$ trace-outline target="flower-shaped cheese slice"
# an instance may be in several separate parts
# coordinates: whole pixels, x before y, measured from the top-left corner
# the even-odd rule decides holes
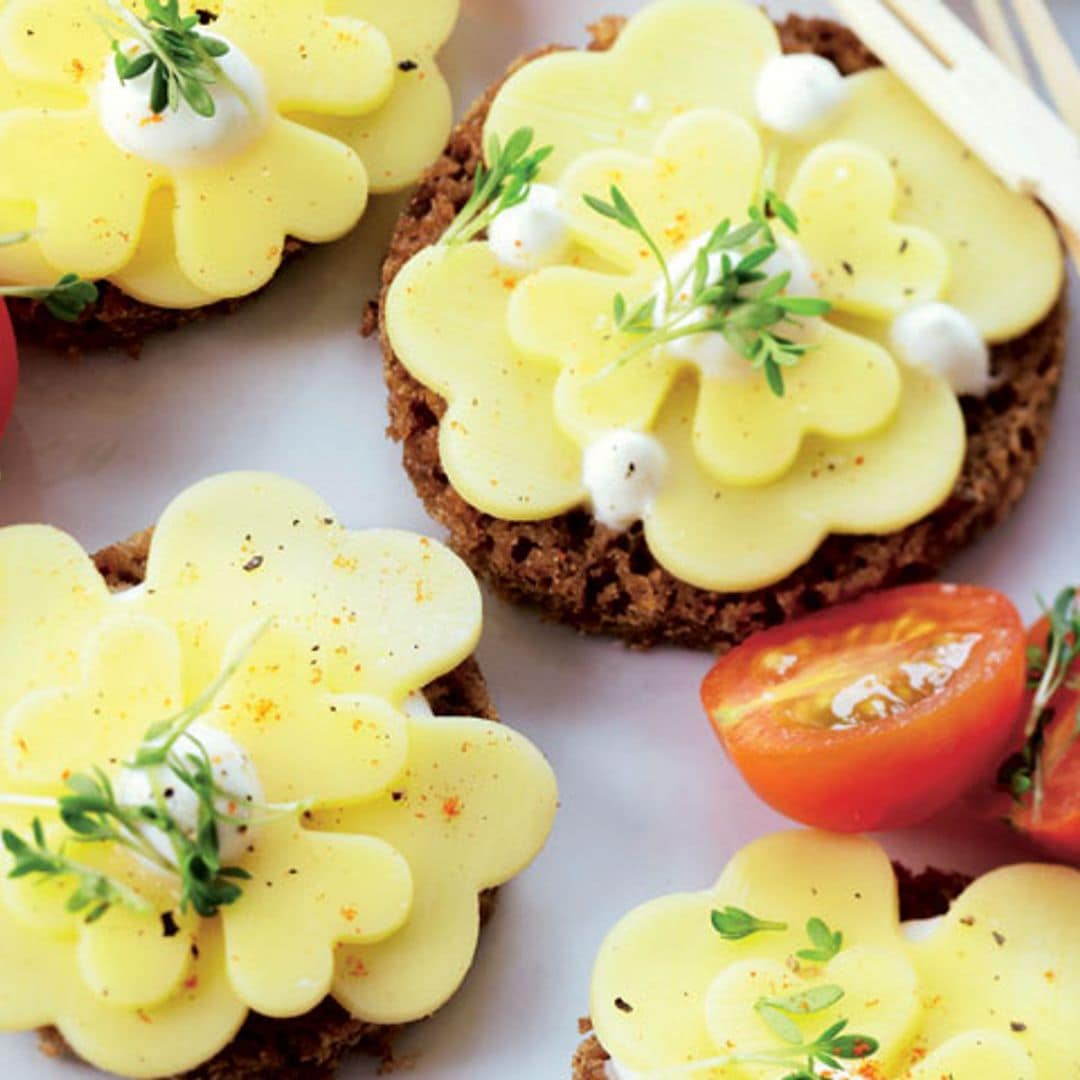
[[[361,835],[329,836],[300,827],[299,812],[258,828],[243,864],[253,878],[239,902],[223,909],[230,981],[248,1006],[269,1015],[292,1016],[312,1009],[330,990],[336,942],[378,940],[402,926],[411,906],[413,880],[404,858],[384,841]],[[203,721],[226,731],[248,754],[271,805],[301,799],[315,806],[369,798],[393,780],[406,759],[404,718],[380,698],[331,698],[312,680],[309,653],[289,632],[271,630],[246,656],[237,678],[221,693]],[[97,764],[115,778],[124,762],[131,761],[149,726],[181,708],[180,645],[169,627],[156,620],[137,615],[108,622],[88,642],[82,683],[74,687],[32,692],[6,715],[2,732],[5,765],[17,778],[38,783],[43,794],[61,793],[65,778]],[[160,934],[160,908],[147,915],[105,919],[87,929],[97,948],[81,950],[85,981],[107,996],[116,977],[125,982],[125,1005],[157,1005],[173,991],[185,972],[188,952]],[[130,958],[145,939],[167,955],[150,980]],[[150,997],[135,1001],[129,983],[144,987]],[[136,676],[131,671],[133,655],[140,659]]]
[[[395,64],[393,91],[385,104],[373,112],[359,117],[348,118],[305,112],[296,118],[350,145],[364,161],[373,193],[399,190],[414,182],[441,151],[452,122],[452,103],[449,88],[434,57],[447,40],[458,18],[459,0],[411,0],[406,4],[389,4],[382,0],[328,0],[326,7],[329,15],[350,15],[379,27],[390,44]]]
[[[114,772],[173,701],[191,702],[231,660],[242,661],[199,720],[225,732],[250,755],[268,802],[302,799],[312,807],[256,824],[240,864],[253,875],[239,900],[208,921],[181,915],[175,885],[127,854],[72,844],[71,856],[102,867],[150,901],[150,913],[115,908],[89,927],[63,908],[71,887],[0,880],[0,951],[5,971],[22,971],[18,994],[0,978],[0,1029],[55,1023],[75,1050],[97,1066],[134,1076],[182,1072],[201,1064],[230,1040],[250,1008],[281,1018],[308,1011],[331,991],[360,1014],[418,1020],[451,996],[477,943],[477,891],[501,884],[534,857],[550,829],[557,797],[551,770],[530,743],[499,725],[475,719],[406,719],[396,705],[471,653],[479,626],[479,594],[463,565],[438,545],[395,533],[344,533],[327,506],[301,486],[262,474],[234,474],[205,482],[179,498],[163,516],[151,554],[153,580],[143,588],[112,597],[86,588],[97,572],[68,539],[45,528],[0,530],[0,639],[9,641],[17,670],[42,666],[32,677],[7,675],[0,773],[10,761],[29,795],[56,795],[67,773],[99,763]],[[50,834],[61,826],[45,810],[4,808],[4,822],[26,836],[31,815],[41,816]],[[394,969],[352,990],[362,963],[384,966],[357,948],[396,958]],[[96,620],[83,612],[87,595],[94,597]],[[3,774],[0,789],[15,792],[14,779]],[[157,1041],[138,1029],[152,1024]],[[34,625],[21,639],[13,629]]]
[[[481,927],[477,894],[499,885],[519,873],[550,830],[556,801],[554,782],[542,756],[515,732],[480,719],[435,717],[412,719],[409,725],[410,762],[389,792],[368,803],[314,815],[317,827],[382,838],[404,855],[413,871],[415,893],[409,923],[399,932],[380,943],[343,946],[339,952],[333,995],[351,1014],[379,1024],[395,1024],[434,1012],[451,997],[468,971]]]
[[[24,1030],[55,1025],[74,1052],[104,1070],[128,1077],[149,1078],[182,1073],[225,1047],[239,1031],[248,1010],[232,990],[225,972],[225,946],[221,925],[216,921],[204,922],[189,972],[181,991],[160,1005],[134,1010],[119,1008],[91,992],[84,983],[78,957],[69,943],[28,930],[9,917],[0,917],[0,971],[25,973],[27,977],[0,979],[0,1030]]]
[[[758,7],[742,0],[660,0],[632,19],[610,52],[556,54],[526,65],[507,82],[493,104],[486,132],[505,138],[518,127],[532,127],[537,144],[556,147],[541,177],[550,183],[589,149],[619,147],[646,154],[669,119],[699,107],[721,107],[757,124],[753,92],[762,67],[780,51],[776,30]],[[1034,200],[1006,189],[892,73],[878,69],[851,76],[845,100],[814,134],[816,141],[847,140],[877,151],[894,167],[899,187],[897,221],[926,229],[944,243],[952,270],[945,299],[968,315],[991,342],[1019,336],[1046,315],[1058,297],[1065,278],[1061,247],[1051,221]],[[782,191],[815,143],[777,137],[769,132],[770,144],[781,148],[779,175]]]
[[[383,530],[354,532],[344,529],[329,506],[306,487],[268,474],[238,473],[215,477],[186,490],[161,515],[150,553],[145,586],[128,602],[133,608],[165,619],[176,627],[185,648],[185,690],[194,696],[214,678],[229,640],[252,621],[277,614],[297,627],[319,662],[311,667],[327,693],[376,693],[396,705],[471,655],[479,639],[482,619],[479,588],[465,565],[440,544],[412,534]]]
[[[216,17],[213,30],[255,65],[264,84],[266,105],[252,108],[250,146],[241,139],[231,157],[163,165],[123,151],[105,132],[95,87],[110,62],[106,35],[61,0],[12,0],[0,13],[0,106],[12,99],[10,111],[0,110],[0,146],[39,148],[0,180],[0,225],[6,231],[35,226],[41,231],[30,244],[0,255],[0,275],[13,280],[52,281],[60,271],[109,278],[137,299],[172,307],[200,306],[227,296],[247,295],[271,279],[280,264],[287,236],[316,243],[337,239],[353,226],[366,206],[368,190],[391,190],[410,182],[436,153],[450,122],[448,91],[432,57],[456,19],[457,0],[431,0],[407,15],[379,13],[370,4],[291,0],[285,6],[262,0],[225,0],[207,7]],[[21,99],[50,108],[20,108]]]
[[[762,996],[786,995],[820,984],[839,985],[846,993],[836,1006],[794,1021],[812,1039],[837,1019],[849,1019],[849,1031],[874,1036],[882,1047],[861,1069],[880,1079],[1027,1080],[1036,1076],[1068,1076],[1080,1069],[1080,1054],[1063,1033],[1076,1009],[1080,987],[1075,972],[1080,939],[1073,914],[1080,895],[1080,874],[1060,868],[1022,865],[995,872],[969,888],[927,940],[913,944],[900,933],[895,880],[885,852],[867,839],[794,831],[759,840],[737,854],[712,890],[663,898],[635,910],[614,929],[602,947],[594,973],[591,1013],[601,1042],[622,1066],[661,1078],[685,1075],[684,1065],[750,1051],[783,1048],[753,1007]],[[711,927],[710,912],[728,905],[789,925],[786,931],[755,934],[740,941],[725,941]],[[803,927],[813,917],[844,933],[842,950],[826,964],[790,961],[806,941]],[[699,1069],[693,1075],[779,1078],[792,1070],[780,1065]]]
[[[582,198],[617,184],[669,258],[726,218],[740,219],[753,201],[760,177],[761,155],[758,137],[744,121],[718,110],[699,110],[676,120],[665,130],[652,159],[621,151],[599,151],[582,158],[563,176],[563,200],[578,240],[625,271],[625,277],[564,266],[532,274],[514,290],[509,312],[510,334],[518,350],[559,368],[553,396],[557,424],[581,447],[610,428],[650,429],[676,378],[694,366],[687,357],[662,348],[612,369],[622,353],[634,347],[634,337],[611,332],[612,299],[622,291],[633,305],[657,287],[657,269],[647,246],[635,235],[590,210]],[[705,468],[727,484],[766,484],[791,468],[803,439],[810,431],[847,438],[878,430],[892,418],[900,395],[900,379],[890,355],[874,344],[825,324],[814,338],[814,347],[788,377],[785,397],[774,396],[765,380],[735,356],[744,377],[704,374],[694,440]],[[406,366],[438,391],[450,385],[457,400],[469,392],[459,351],[446,347],[456,332],[439,333],[479,274],[501,276],[477,255],[470,275],[461,260],[434,256],[409,266],[392,288],[388,317],[392,340]],[[496,288],[485,288],[482,295],[492,301],[491,323],[502,301]],[[473,475],[461,491],[470,501],[481,479]],[[515,414],[536,399],[535,391],[514,405]],[[473,352],[480,354],[475,329],[469,339]],[[479,355],[467,368],[476,368],[487,361]]]
[[[915,226],[892,223],[899,187],[892,169],[880,154],[853,143],[829,142],[817,147],[804,161],[793,180],[787,200],[799,217],[799,238],[815,268],[823,296],[841,310],[888,321],[905,308],[939,298],[945,287],[949,270],[945,248],[933,234]]]
[[[872,843],[855,838],[806,833],[782,833],[754,842],[733,858],[713,890],[670,896],[644,905],[623,918],[603,944],[594,970],[590,1014],[603,1047],[622,1065],[641,1072],[719,1056],[727,1048],[712,1027],[721,1022],[730,1004],[721,979],[746,981],[750,960],[762,964],[772,978],[796,950],[806,947],[805,924],[816,916],[844,934],[845,950],[859,956],[888,957],[890,976],[907,986],[897,927],[895,881],[887,856]],[[787,931],[756,935],[739,941],[726,941],[711,927],[711,911],[729,905],[743,909],[758,917],[788,924]],[[746,1001],[746,1023],[754,1024],[753,1005],[764,989]],[[758,1044],[770,1042],[762,1026]],[[823,976],[821,982],[839,981]]]

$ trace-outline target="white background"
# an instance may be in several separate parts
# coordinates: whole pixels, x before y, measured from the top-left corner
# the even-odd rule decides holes
[[[504,891],[466,986],[439,1015],[400,1040],[401,1054],[417,1054],[414,1075],[425,1080],[558,1080],[567,1076],[579,1016],[587,1011],[590,969],[602,936],[632,906],[667,892],[705,887],[739,844],[785,823],[750,796],[714,741],[696,699],[708,657],[669,650],[637,655],[612,642],[588,641],[490,597],[480,659],[505,720],[529,734],[548,754],[560,779],[562,807],[551,842],[531,870]],[[333,248],[311,252],[237,315],[151,342],[138,362],[119,355],[90,355],[79,361],[27,352],[16,416],[0,448],[0,524],[40,520],[68,529],[92,550],[148,525],[181,488],[209,474],[238,467],[276,470],[311,484],[354,526],[387,525],[434,532],[401,467],[399,448],[385,440],[385,398],[378,347],[357,335],[363,304],[375,292],[378,267],[400,199],[378,200],[354,237]],[[1048,593],[1080,576],[1075,462],[1080,448],[1080,366],[1069,371],[1047,459],[1016,517],[953,565],[950,577],[1003,587],[1031,614],[1036,590]],[[618,0],[466,0],[462,20],[444,59],[460,111],[514,56],[543,42],[580,43],[583,23],[621,6]],[[979,870],[1020,854],[1003,835],[937,823],[887,840],[889,847],[909,862]],[[39,1058],[30,1035],[0,1037],[0,1077],[52,1080],[96,1075],[88,1070]],[[1080,2],[1053,3],[1075,47],[1080,52]],[[374,1076],[375,1064],[360,1060],[344,1071],[349,1080]],[[798,10],[819,13],[825,5],[803,1]],[[1075,358],[1080,321],[1074,320],[1072,343]]]

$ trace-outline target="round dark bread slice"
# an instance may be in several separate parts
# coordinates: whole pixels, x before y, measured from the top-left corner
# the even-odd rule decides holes
[[[352,1018],[342,1007],[329,998],[310,1013],[284,1021],[251,1013],[232,1043],[207,1063],[183,1075],[186,1080],[296,1080],[300,1077],[311,1080],[332,1076],[338,1064],[353,1050],[380,1056],[388,1067],[392,1062],[392,1039],[399,1028],[374,1024]],[[478,664],[471,658],[423,689],[426,697],[436,715],[474,717],[499,720]],[[96,566],[111,589],[118,592],[143,582],[152,531],[147,530],[101,551],[94,556]],[[55,1027],[39,1031],[41,1050],[48,1056],[73,1056],[71,1051]],[[487,890],[479,896],[481,923],[485,923],[493,912],[497,890]]]
[[[902,921],[926,919],[945,914],[955,900],[973,880],[969,875],[947,872],[930,867],[919,873],[912,872],[901,864],[894,863],[900,903],[900,917]],[[612,1080],[608,1070],[609,1056],[596,1036],[591,1034],[592,1024],[587,1018],[579,1021],[579,1033],[586,1037],[574,1054],[571,1066],[571,1080]]]
[[[404,465],[429,513],[449,530],[451,544],[475,572],[509,600],[536,605],[582,632],[613,634],[640,648],[665,642],[721,652],[759,630],[881,588],[931,577],[955,554],[1007,517],[1025,490],[1046,445],[1065,354],[1066,310],[1063,295],[1045,320],[1020,339],[994,347],[991,358],[997,386],[985,399],[963,399],[969,446],[962,474],[949,500],[933,514],[899,532],[885,536],[830,536],[805,565],[771,587],[740,593],[712,592],[681,582],[657,564],[648,549],[640,523],[622,533],[603,527],[584,509],[536,522],[508,522],[477,511],[453,490],[439,461],[438,426],[446,402],[412,377],[394,354],[383,325],[382,335],[392,437],[403,444]],[[441,159],[429,170],[397,226],[383,272],[383,296],[407,259],[439,239],[469,195],[481,151],[482,127],[500,83],[491,87],[455,130]],[[778,26],[786,52],[813,52],[832,60],[846,74],[879,63],[851,31],[833,21],[792,16]],[[591,50],[611,47],[623,22],[609,17],[592,27]],[[552,50],[548,49],[521,60],[516,67]]]

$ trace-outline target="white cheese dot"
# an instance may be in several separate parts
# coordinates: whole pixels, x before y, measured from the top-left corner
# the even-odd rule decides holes
[[[648,94],[643,91],[639,91],[634,97],[631,102],[630,108],[632,113],[643,114],[647,113],[652,110],[653,106],[652,100]]]
[[[104,76],[98,88],[97,103],[103,128],[120,149],[148,162],[169,168],[188,168],[216,164],[245,150],[266,131],[270,118],[267,93],[260,71],[237,46],[227,42],[231,50],[216,60],[229,81],[220,81],[206,87],[215,101],[215,114],[211,118],[199,115],[182,99],[176,111],[168,107],[158,115],[149,109],[151,73],[121,82],[113,63],[107,63]],[[134,42],[124,47],[135,50]]]
[[[849,85],[834,64],[823,58],[812,54],[795,54],[775,57],[766,63],[759,74],[755,89],[755,105],[761,121],[772,130],[791,136],[808,135],[818,128],[847,97]]]
[[[522,202],[498,215],[488,228],[488,242],[497,259],[503,264],[516,270],[531,271],[558,263],[566,254],[570,246],[570,232],[568,220],[562,208],[560,194],[555,188],[542,184],[533,184],[526,199]]]
[[[946,380],[957,395],[985,396],[990,386],[990,350],[974,323],[962,312],[950,305],[936,301],[916,305],[898,316],[891,326],[891,342],[898,357],[911,366],[924,368],[937,374]]]
[[[659,442],[651,435],[626,429],[617,429],[605,433],[587,447],[583,459],[583,481],[589,494],[596,519],[612,529],[623,530],[644,517],[662,488],[668,467],[667,454]]]
[[[252,760],[246,751],[228,734],[207,724],[196,722],[175,742],[175,753],[182,758],[194,753],[201,756],[200,746],[209,757],[216,786],[229,795],[217,798],[214,805],[221,812],[240,819],[249,815],[251,806],[264,802],[263,791]],[[155,769],[122,769],[116,781],[116,799],[124,806],[155,805],[155,787],[159,790],[171,815],[185,835],[194,839],[198,826],[198,800],[191,788],[184,784],[171,768],[159,767]],[[220,854],[223,862],[236,863],[252,842],[256,827],[218,822],[217,828]],[[156,851],[170,862],[175,862],[175,854],[169,838],[158,828],[148,825],[143,828],[143,834]]]

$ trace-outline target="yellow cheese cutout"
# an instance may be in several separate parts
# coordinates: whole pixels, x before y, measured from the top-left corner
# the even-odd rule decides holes
[[[70,776],[99,765],[114,780],[152,726],[191,704],[228,664],[236,667],[197,721],[224,730],[249,757],[268,806],[258,808],[235,864],[247,872],[239,898],[208,919],[182,910],[178,877],[111,845],[68,843],[68,857],[106,873],[143,899],[143,907],[114,906],[90,924],[66,907],[76,881],[0,878],[0,1030],[52,1023],[90,1064],[134,1077],[183,1073],[205,1062],[232,1038],[250,1008],[277,1018],[308,1013],[332,992],[359,1016],[386,1015],[401,1023],[427,1016],[453,993],[471,962],[478,932],[478,893],[506,881],[530,862],[548,835],[557,800],[552,770],[526,739],[492,722],[464,719],[407,720],[399,708],[404,698],[455,667],[474,648],[481,618],[476,584],[458,560],[436,543],[399,532],[347,533],[324,502],[298,485],[261,473],[212,478],[178,498],[163,516],[152,545],[147,583],[123,596],[108,594],[87,556],[62,534],[36,527],[0,529],[0,642],[9,641],[5,705],[0,716],[0,793],[57,796]],[[3,825],[29,838],[32,816],[41,817],[50,845],[68,835],[53,811],[40,804],[4,806]],[[357,989],[350,984],[364,962],[380,973]]]
[[[473,505],[507,520],[531,520],[551,516],[573,508],[584,499],[580,449],[558,427],[550,405],[558,371],[550,364],[537,364],[512,342],[507,327],[507,310],[517,277],[502,269],[486,245],[471,244],[459,249],[430,248],[418,255],[396,277],[387,299],[386,318],[396,353],[411,373],[446,399],[450,405],[440,424],[440,457],[454,487]]]
[[[558,798],[553,774],[541,755],[514,731],[481,719],[434,718],[410,720],[410,761],[390,791],[368,804],[316,814],[317,827],[380,837],[402,852],[414,870],[415,892],[410,920],[402,931],[377,944],[344,947],[338,954],[333,996],[351,1013],[374,1023],[392,1024],[436,1010],[453,994],[470,967],[480,927],[477,894],[511,878],[524,869],[528,849],[541,843],[551,827]]]
[[[29,217],[39,231],[31,249],[0,255],[0,280],[41,284],[70,272],[92,279],[107,278],[143,302],[182,310],[252,293],[270,281],[280,265],[287,236],[313,243],[329,243],[350,231],[365,210],[369,190],[395,190],[413,181],[437,153],[451,124],[449,94],[433,57],[457,17],[458,0],[429,0],[405,13],[387,13],[386,5],[324,0],[220,0],[203,6],[217,17],[211,31],[229,40],[259,70],[271,109],[266,132],[225,160],[166,167],[121,150],[105,132],[96,102],[96,88],[110,62],[108,37],[91,17],[62,0],[11,0],[0,9],[0,158],[13,164],[0,175],[0,219],[9,205]]]
[[[906,308],[938,298],[944,290],[949,272],[948,258],[941,242],[925,229],[892,223],[898,192],[896,180],[885,158],[856,144],[829,142],[820,146],[808,157],[796,175],[787,197],[799,220],[799,239],[814,265],[823,296],[841,309],[887,321]]]
[[[692,385],[683,383],[672,396],[654,432],[670,457],[670,480],[646,514],[645,533],[651,551],[676,577],[704,589],[739,591],[771,584],[802,565],[829,533],[890,533],[933,511],[951,492],[963,463],[965,443],[963,416],[947,384],[911,369],[903,373],[900,408],[892,425],[879,434],[841,441],[814,436],[806,441],[792,469],[781,479],[765,488],[720,485],[700,467],[692,443],[695,403]]]
[[[1057,300],[1066,278],[1060,240],[1048,215],[1033,199],[1010,191],[890,72],[876,69],[849,77],[850,96],[824,130],[823,139],[847,140],[882,153],[896,173],[899,191],[896,215],[899,221],[931,231],[945,246],[951,268],[944,300],[965,312],[992,343],[1020,336],[1043,318]],[[781,159],[780,182],[786,182],[808,147],[786,146]]]
[[[806,1037],[815,1038],[832,1022],[848,1019],[848,1031],[877,1039],[880,1051],[850,1071],[890,1080],[1031,1080],[1035,1077],[1067,1077],[1080,1072],[1080,1057],[1067,1024],[1080,1005],[1080,982],[1075,974],[1080,938],[1074,915],[1080,895],[1080,873],[1062,868],[1020,865],[994,872],[970,887],[924,943],[909,943],[900,932],[895,880],[885,853],[868,839],[804,831],[778,834],[752,843],[734,857],[713,889],[649,902],[623,918],[604,942],[594,970],[591,1013],[601,1043],[623,1068],[665,1079],[689,1075],[692,1062],[707,1062],[693,1076],[778,1080],[795,1066],[721,1064],[730,1053],[778,1052],[784,1048],[754,1007],[762,997],[797,993],[818,986],[839,986],[845,996],[818,1013],[791,1017]],[[711,925],[711,912],[730,905],[787,926],[782,932],[760,932],[738,941],[723,940]],[[842,950],[826,964],[797,959],[796,950],[806,947],[806,923],[815,917],[843,935]]]
[[[185,692],[193,696],[210,683],[235,632],[272,614],[286,617],[319,652],[324,678],[320,685],[329,693],[377,693],[395,705],[472,654],[481,630],[481,599],[475,580],[461,561],[441,545],[422,537],[391,531],[348,532],[338,522],[331,508],[306,487],[268,474],[237,472],[205,480],[176,498],[159,519],[149,560],[145,590],[129,604],[175,625],[185,648]]]
[[[519,127],[532,127],[537,146],[553,145],[554,153],[544,165],[541,178],[556,178],[574,161],[589,151],[620,146],[642,154],[650,152],[662,130],[673,117],[697,108],[718,107],[746,118],[752,118],[754,79],[765,62],[780,51],[775,27],[763,12],[742,0],[659,0],[631,19],[610,53],[559,52],[528,64],[508,80],[494,101],[486,127],[485,146],[493,133],[504,140]]]
[[[751,960],[781,964],[806,942],[804,923],[814,915],[843,930],[846,947],[893,951],[897,942],[895,881],[887,856],[874,844],[857,838],[805,833],[779,833],[754,842],[732,859],[714,889],[705,892],[680,894],[653,901],[631,912],[612,930],[602,946],[593,973],[590,1014],[603,1047],[626,1068],[643,1071],[715,1057],[723,1051],[710,1031],[706,1005],[716,977],[730,966]],[[788,924],[787,931],[757,935],[738,941],[726,941],[711,927],[711,911],[729,905],[746,910],[760,918]],[[629,1013],[618,1007],[616,1000],[632,1006]]]

